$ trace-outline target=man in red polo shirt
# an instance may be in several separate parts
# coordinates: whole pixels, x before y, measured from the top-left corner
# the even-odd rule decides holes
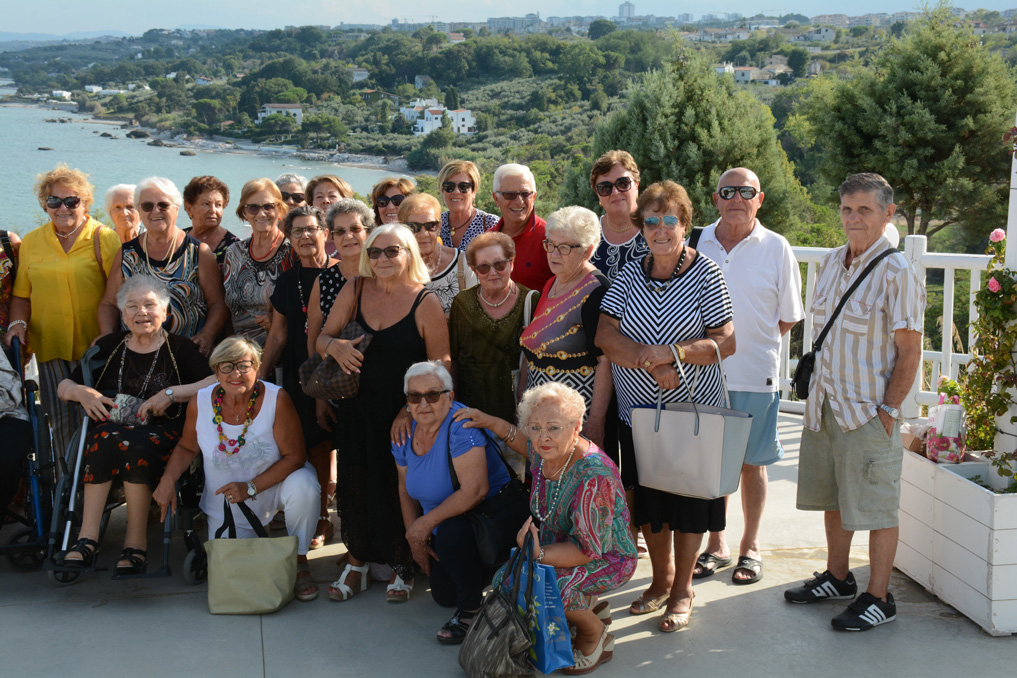
[[[516,253],[512,277],[515,282],[533,290],[541,290],[552,275],[543,246],[546,222],[535,214],[534,207],[536,195],[535,180],[529,168],[520,164],[508,164],[498,167],[493,178],[493,197],[503,218],[490,230],[500,231],[511,237],[515,243]]]

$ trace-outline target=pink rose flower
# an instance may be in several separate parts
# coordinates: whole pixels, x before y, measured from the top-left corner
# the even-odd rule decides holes
[[[1007,235],[1003,229],[997,228],[992,231],[989,237],[990,241],[996,243],[1003,241]]]
[[[1001,291],[1001,284],[994,278],[996,277],[991,277],[988,282],[987,286],[988,286],[989,291],[995,293]]]

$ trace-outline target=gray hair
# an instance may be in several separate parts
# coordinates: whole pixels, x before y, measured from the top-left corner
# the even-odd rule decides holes
[[[220,364],[227,362],[236,362],[250,356],[255,370],[260,369],[262,350],[260,346],[248,338],[239,335],[235,335],[225,339],[216,346],[209,357],[209,366],[215,373]]]
[[[307,183],[307,179],[303,176],[292,173],[283,173],[275,181],[276,186],[281,189],[283,185],[294,183],[298,184],[301,188],[303,190]]]
[[[520,427],[527,427],[533,411],[542,403],[546,401],[551,401],[559,407],[563,418],[570,422],[577,423],[583,421],[586,410],[585,400],[579,392],[559,382],[547,382],[539,386],[527,390],[523,395],[517,408],[517,417]]]
[[[336,216],[340,214],[357,214],[360,218],[361,225],[369,232],[375,227],[375,220],[374,213],[371,208],[361,201],[353,198],[342,198],[330,205],[325,218],[325,222],[331,233],[333,226],[333,222]]]
[[[415,363],[409,367],[404,376],[404,394],[409,392],[409,381],[413,378],[423,376],[432,376],[437,378],[442,385],[443,389],[453,391],[453,381],[449,372],[440,361],[434,360]]]
[[[143,191],[149,189],[155,189],[160,191],[165,195],[178,207],[183,206],[183,197],[179,190],[172,181],[166,178],[153,176],[144,179],[135,186],[134,195],[134,200],[136,205],[140,205],[140,196]]]
[[[579,206],[566,206],[554,212],[548,216],[545,231],[546,236],[561,235],[588,249],[592,245],[595,249],[601,242],[601,230],[600,221],[596,214],[587,208]]]
[[[521,176],[528,181],[535,192],[536,184],[534,176],[529,168],[521,164],[511,163],[502,165],[498,167],[493,176],[493,191],[498,192],[500,189],[502,179],[514,176]]]
[[[116,194],[121,191],[125,191],[129,193],[133,196],[135,195],[136,186],[132,184],[116,184],[108,189],[105,194],[104,208],[107,215],[111,215],[111,211],[113,206],[113,199]]]
[[[116,294],[116,304],[120,311],[124,311],[128,296],[138,292],[150,292],[155,295],[157,300],[162,307],[169,307],[171,296],[169,288],[161,279],[149,274],[136,274],[126,279],[121,285]]]
[[[859,193],[875,193],[875,197],[881,208],[885,210],[893,202],[894,196],[893,189],[884,177],[876,173],[860,173],[849,176],[838,188],[839,195],[842,197]]]

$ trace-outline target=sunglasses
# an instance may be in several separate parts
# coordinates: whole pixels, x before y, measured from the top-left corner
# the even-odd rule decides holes
[[[244,213],[251,217],[257,216],[262,210],[270,214],[274,212],[276,208],[276,203],[267,203],[262,205],[250,203],[244,206]],[[141,206],[144,210],[144,205]]]
[[[655,228],[662,225],[668,230],[672,230],[676,229],[679,223],[679,217],[672,215],[669,215],[661,217],[656,217],[656,216],[644,218],[643,222],[645,227]]]
[[[557,245],[549,240],[545,239],[542,244],[544,251],[550,254],[556,249],[561,256],[568,256],[573,249],[582,248],[582,245],[561,244]]]
[[[375,205],[378,207],[386,207],[390,203],[397,207],[405,200],[406,196],[402,194],[398,194],[390,197],[388,196],[379,196],[375,201]]]
[[[139,206],[141,210],[146,213],[152,212],[157,207],[161,211],[168,211],[173,205],[172,203],[161,201],[156,203],[150,202],[142,202]]]
[[[366,229],[362,227],[351,227],[347,229],[345,228],[335,228],[332,232],[333,237],[344,238],[348,234],[352,235],[355,237],[359,234],[365,231]]]
[[[633,183],[632,177],[623,176],[613,182],[607,181],[600,182],[595,185],[596,193],[600,196],[605,197],[610,196],[615,188],[622,193],[629,191]]]
[[[507,259],[489,263],[478,264],[472,268],[480,275],[487,275],[493,267],[496,272],[504,272],[508,266],[513,260],[511,259]]]
[[[293,193],[282,191],[281,193],[283,202],[292,201],[296,203],[301,203],[305,201],[305,193],[301,192]]]
[[[460,193],[470,193],[474,188],[474,184],[470,182],[457,182],[446,181],[448,182],[443,182],[441,187],[444,193],[450,193],[455,192],[457,188]]]
[[[511,202],[521,197],[525,201],[535,194],[533,191],[510,191],[506,192],[502,191],[497,191],[504,199]]]
[[[319,230],[325,230],[318,227],[299,227],[297,228],[291,228],[290,234],[293,239],[299,239],[305,236],[315,236]]]
[[[232,373],[235,368],[238,373],[243,374],[250,372],[254,364],[252,360],[242,360],[244,361],[230,362],[223,362],[216,366],[216,368],[220,373],[227,374]]]
[[[49,196],[46,200],[46,207],[49,209],[58,209],[61,205],[63,205],[70,209],[74,209],[78,207],[81,202],[81,198],[74,196],[70,196],[62,199],[55,196]]]
[[[755,187],[749,186],[726,186],[718,189],[718,195],[724,200],[730,200],[735,196],[736,192],[745,200],[752,200],[760,192]]]
[[[422,230],[426,230],[428,232],[435,232],[439,230],[441,225],[441,221],[429,221],[425,222],[406,222],[406,226],[414,233],[418,233]]]
[[[368,257],[372,260],[379,259],[383,253],[387,259],[392,259],[398,256],[403,247],[399,246],[390,246],[385,248],[369,247],[367,250]]]
[[[415,405],[419,404],[423,398],[430,404],[435,404],[441,397],[441,396],[450,392],[449,390],[443,390],[439,391],[430,391],[426,393],[406,392],[407,403]]]

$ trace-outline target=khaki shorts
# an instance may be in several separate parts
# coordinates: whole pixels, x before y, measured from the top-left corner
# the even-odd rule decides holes
[[[895,426],[892,435],[887,435],[878,415],[859,428],[845,432],[839,426],[827,399],[822,408],[821,429],[817,432],[803,428],[800,450],[797,506],[799,510],[840,511],[843,530],[855,531],[883,529],[897,527],[903,452],[899,429]]]

